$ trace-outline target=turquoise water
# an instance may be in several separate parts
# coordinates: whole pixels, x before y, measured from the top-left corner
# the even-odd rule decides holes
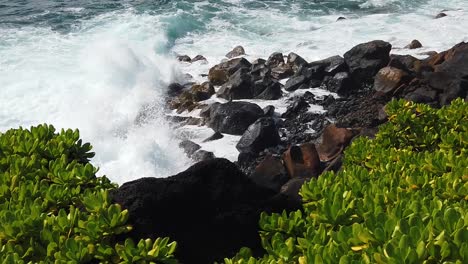
[[[220,61],[229,50],[238,45],[244,45],[249,60],[267,56],[276,51],[297,53],[310,61],[344,53],[356,44],[376,39],[388,41],[394,46],[393,53],[410,53],[418,57],[419,52],[446,49],[461,41],[468,41],[468,0],[409,0],[249,1],[232,0],[178,1],[122,1],[82,0],[78,1],[24,0],[0,0],[0,130],[47,122],[59,127],[79,128],[84,139],[93,143],[97,155],[93,162],[101,167],[100,171],[119,183],[144,176],[164,177],[182,170],[191,163],[177,147],[179,138],[176,132],[164,119],[163,97],[168,83],[175,81],[184,81],[184,72],[193,75],[192,81],[205,81],[201,74]],[[155,106],[154,121],[138,126],[134,121],[141,109],[148,104]],[[204,55],[209,63],[182,64],[175,60],[175,54]],[[401,49],[413,39],[419,39],[424,45],[423,49],[415,51]],[[435,20],[434,15],[445,9],[448,17]],[[339,16],[347,17],[345,21],[335,22]]]

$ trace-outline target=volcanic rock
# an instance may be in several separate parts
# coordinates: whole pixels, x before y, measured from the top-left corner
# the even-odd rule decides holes
[[[209,81],[214,85],[221,85],[225,83],[229,78],[229,77],[237,71],[242,68],[250,69],[251,65],[249,61],[248,61],[244,58],[238,58],[227,61],[226,61],[214,66],[209,70],[208,77]]]
[[[322,136],[322,142],[317,147],[317,151],[322,162],[326,162],[331,160],[341,153],[351,140],[354,137],[355,133],[351,130],[344,128],[339,128],[334,125],[330,125],[324,129]]]
[[[271,190],[275,192],[280,192],[281,186],[287,182],[289,178],[285,169],[280,159],[271,155],[267,155],[260,163],[255,169],[253,173],[249,177],[258,185]]]
[[[191,58],[187,55],[179,55],[178,57],[177,55],[177,60],[183,62],[191,62]]]
[[[375,40],[367,43],[360,44],[354,47],[349,51],[344,54],[344,59],[349,68],[351,76],[355,83],[360,86],[368,85],[373,83],[373,78],[378,71],[389,63],[390,58],[389,53],[392,47],[390,43],[379,40]]]
[[[252,103],[244,102],[240,102],[236,101],[217,105],[216,107],[212,107],[210,111],[210,118],[208,124],[208,126],[221,133],[225,133],[235,135],[242,135],[249,126],[253,123],[259,118],[263,116],[263,110],[257,105]]]
[[[286,168],[291,178],[306,178],[317,177],[320,173],[320,159],[314,144],[310,143],[305,143],[299,146],[295,145],[290,147],[283,155],[283,160]]]
[[[245,51],[243,47],[241,46],[236,46],[234,49],[225,55],[227,58],[231,58],[243,55],[245,55]]]
[[[241,68],[233,74],[226,83],[224,83],[217,93],[217,96],[228,100],[241,99],[249,99],[253,98],[253,93],[254,85],[251,76],[248,72],[248,70],[244,68]]]
[[[422,45],[418,40],[415,40],[411,41],[411,43],[404,47],[410,49],[414,49],[421,48],[422,46]]]
[[[406,81],[408,75],[402,70],[396,68],[390,67],[384,67],[379,71],[375,77],[374,82],[374,90],[386,94],[391,93]]]
[[[347,95],[351,93],[354,87],[354,85],[348,73],[346,72],[338,72],[340,73],[336,73],[333,77],[327,79],[324,83],[327,90],[338,93],[340,95]]]
[[[247,152],[258,153],[266,148],[276,146],[280,141],[277,127],[274,120],[269,117],[262,117],[249,126],[247,130],[246,130],[237,144],[236,147],[240,152]]]
[[[265,64],[271,68],[273,68],[279,66],[280,64],[284,64],[284,61],[283,54],[279,52],[273,52],[275,53],[271,54]]]
[[[194,165],[187,170],[174,176],[166,178],[143,178],[123,184],[120,188],[113,193],[113,202],[117,202],[130,212],[129,224],[133,225],[133,230],[127,235],[135,240],[162,237],[169,237],[178,243],[177,258],[182,263],[212,263],[234,255],[241,247],[246,246],[252,249],[255,254],[264,254],[258,234],[258,226],[259,216],[262,211],[273,212],[280,212],[284,209],[289,210],[297,209],[296,205],[279,196],[273,197],[275,193],[254,183],[232,163],[225,159],[211,159]]]
[[[195,153],[195,152],[201,148],[201,146],[197,144],[192,141],[188,140],[185,140],[179,143],[179,147],[182,148],[189,158],[190,157]]]

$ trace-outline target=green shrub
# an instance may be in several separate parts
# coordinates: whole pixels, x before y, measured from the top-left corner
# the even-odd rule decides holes
[[[57,134],[53,126],[42,125],[29,129],[12,129],[0,135],[0,263],[156,263],[176,263],[173,256],[176,245],[175,241],[170,243],[168,238],[152,240],[141,240],[136,246],[129,238],[121,244],[115,236],[131,231],[131,226],[127,224],[128,210],[122,210],[121,205],[111,203],[108,192],[117,187],[105,177],[95,177],[97,169],[88,162],[93,155],[90,143],[83,144],[79,137],[79,131],[63,130]]]
[[[261,259],[252,258],[249,250],[244,248],[232,259],[225,259],[226,263],[411,263],[468,263],[468,104],[459,98],[449,106],[437,110],[424,105],[401,101],[393,101],[386,106],[390,121],[381,126],[375,139],[357,138],[346,151],[342,170],[336,174],[329,172],[304,184],[300,192],[303,199],[303,211],[270,215],[262,214],[260,221],[262,243],[268,254]]]

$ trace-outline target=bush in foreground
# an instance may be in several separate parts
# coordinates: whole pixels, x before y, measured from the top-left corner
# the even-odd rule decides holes
[[[136,245],[130,238],[122,242],[116,241],[116,236],[131,231],[131,226],[127,225],[128,213],[117,204],[111,204],[108,192],[116,187],[105,177],[95,177],[97,169],[88,162],[93,155],[90,143],[82,144],[77,130],[63,130],[57,134],[52,126],[40,125],[29,130],[23,129],[12,129],[0,135],[0,263],[97,263],[177,263],[173,257],[176,246],[176,242],[169,242],[169,238],[159,238],[154,241],[148,239],[139,241]]]
[[[345,160],[341,172],[335,173],[329,172],[303,185],[300,193],[303,198],[303,210],[290,213],[262,215],[260,221],[262,243],[267,252],[263,258],[255,259],[245,247],[232,259],[225,259],[226,263],[412,263],[468,263],[468,104],[458,98],[449,106],[436,110],[425,105],[393,100],[387,107],[389,122],[381,126],[375,139],[357,138],[345,152]]]

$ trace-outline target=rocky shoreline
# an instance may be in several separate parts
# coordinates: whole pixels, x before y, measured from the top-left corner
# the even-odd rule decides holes
[[[205,142],[216,142],[224,137],[237,136],[238,159],[234,163],[218,158],[198,144],[187,139],[182,141],[180,145],[189,157],[199,162],[183,172],[171,177],[162,179],[144,178],[122,185],[114,195],[114,200],[130,210],[130,222],[135,227],[131,235],[136,238],[167,236],[179,242],[178,259],[184,263],[207,263],[231,256],[243,246],[248,246],[258,253],[262,252],[257,225],[259,214],[264,211],[273,212],[298,209],[301,201],[298,192],[303,182],[326,171],[340,170],[343,151],[356,136],[374,136],[378,126],[387,120],[384,109],[387,102],[397,97],[438,107],[449,104],[452,100],[459,97],[467,99],[468,81],[468,43],[461,43],[444,52],[434,53],[421,60],[409,55],[391,55],[391,43],[378,40],[357,45],[342,56],[338,55],[318,61],[308,62],[297,54],[272,53],[267,59],[260,59],[250,62],[242,57],[246,52],[240,45],[225,55],[228,59],[212,67],[207,74],[208,81],[203,83],[172,84],[168,86],[167,106],[174,112],[167,118],[177,126],[205,126],[213,129],[213,134]],[[275,109],[273,103],[262,108],[254,102],[274,102],[279,100],[286,103],[285,109]],[[195,57],[181,56],[179,60],[185,63],[206,59],[202,56]],[[411,47],[419,47],[420,43],[413,41]],[[193,115],[176,115],[186,112]]]

